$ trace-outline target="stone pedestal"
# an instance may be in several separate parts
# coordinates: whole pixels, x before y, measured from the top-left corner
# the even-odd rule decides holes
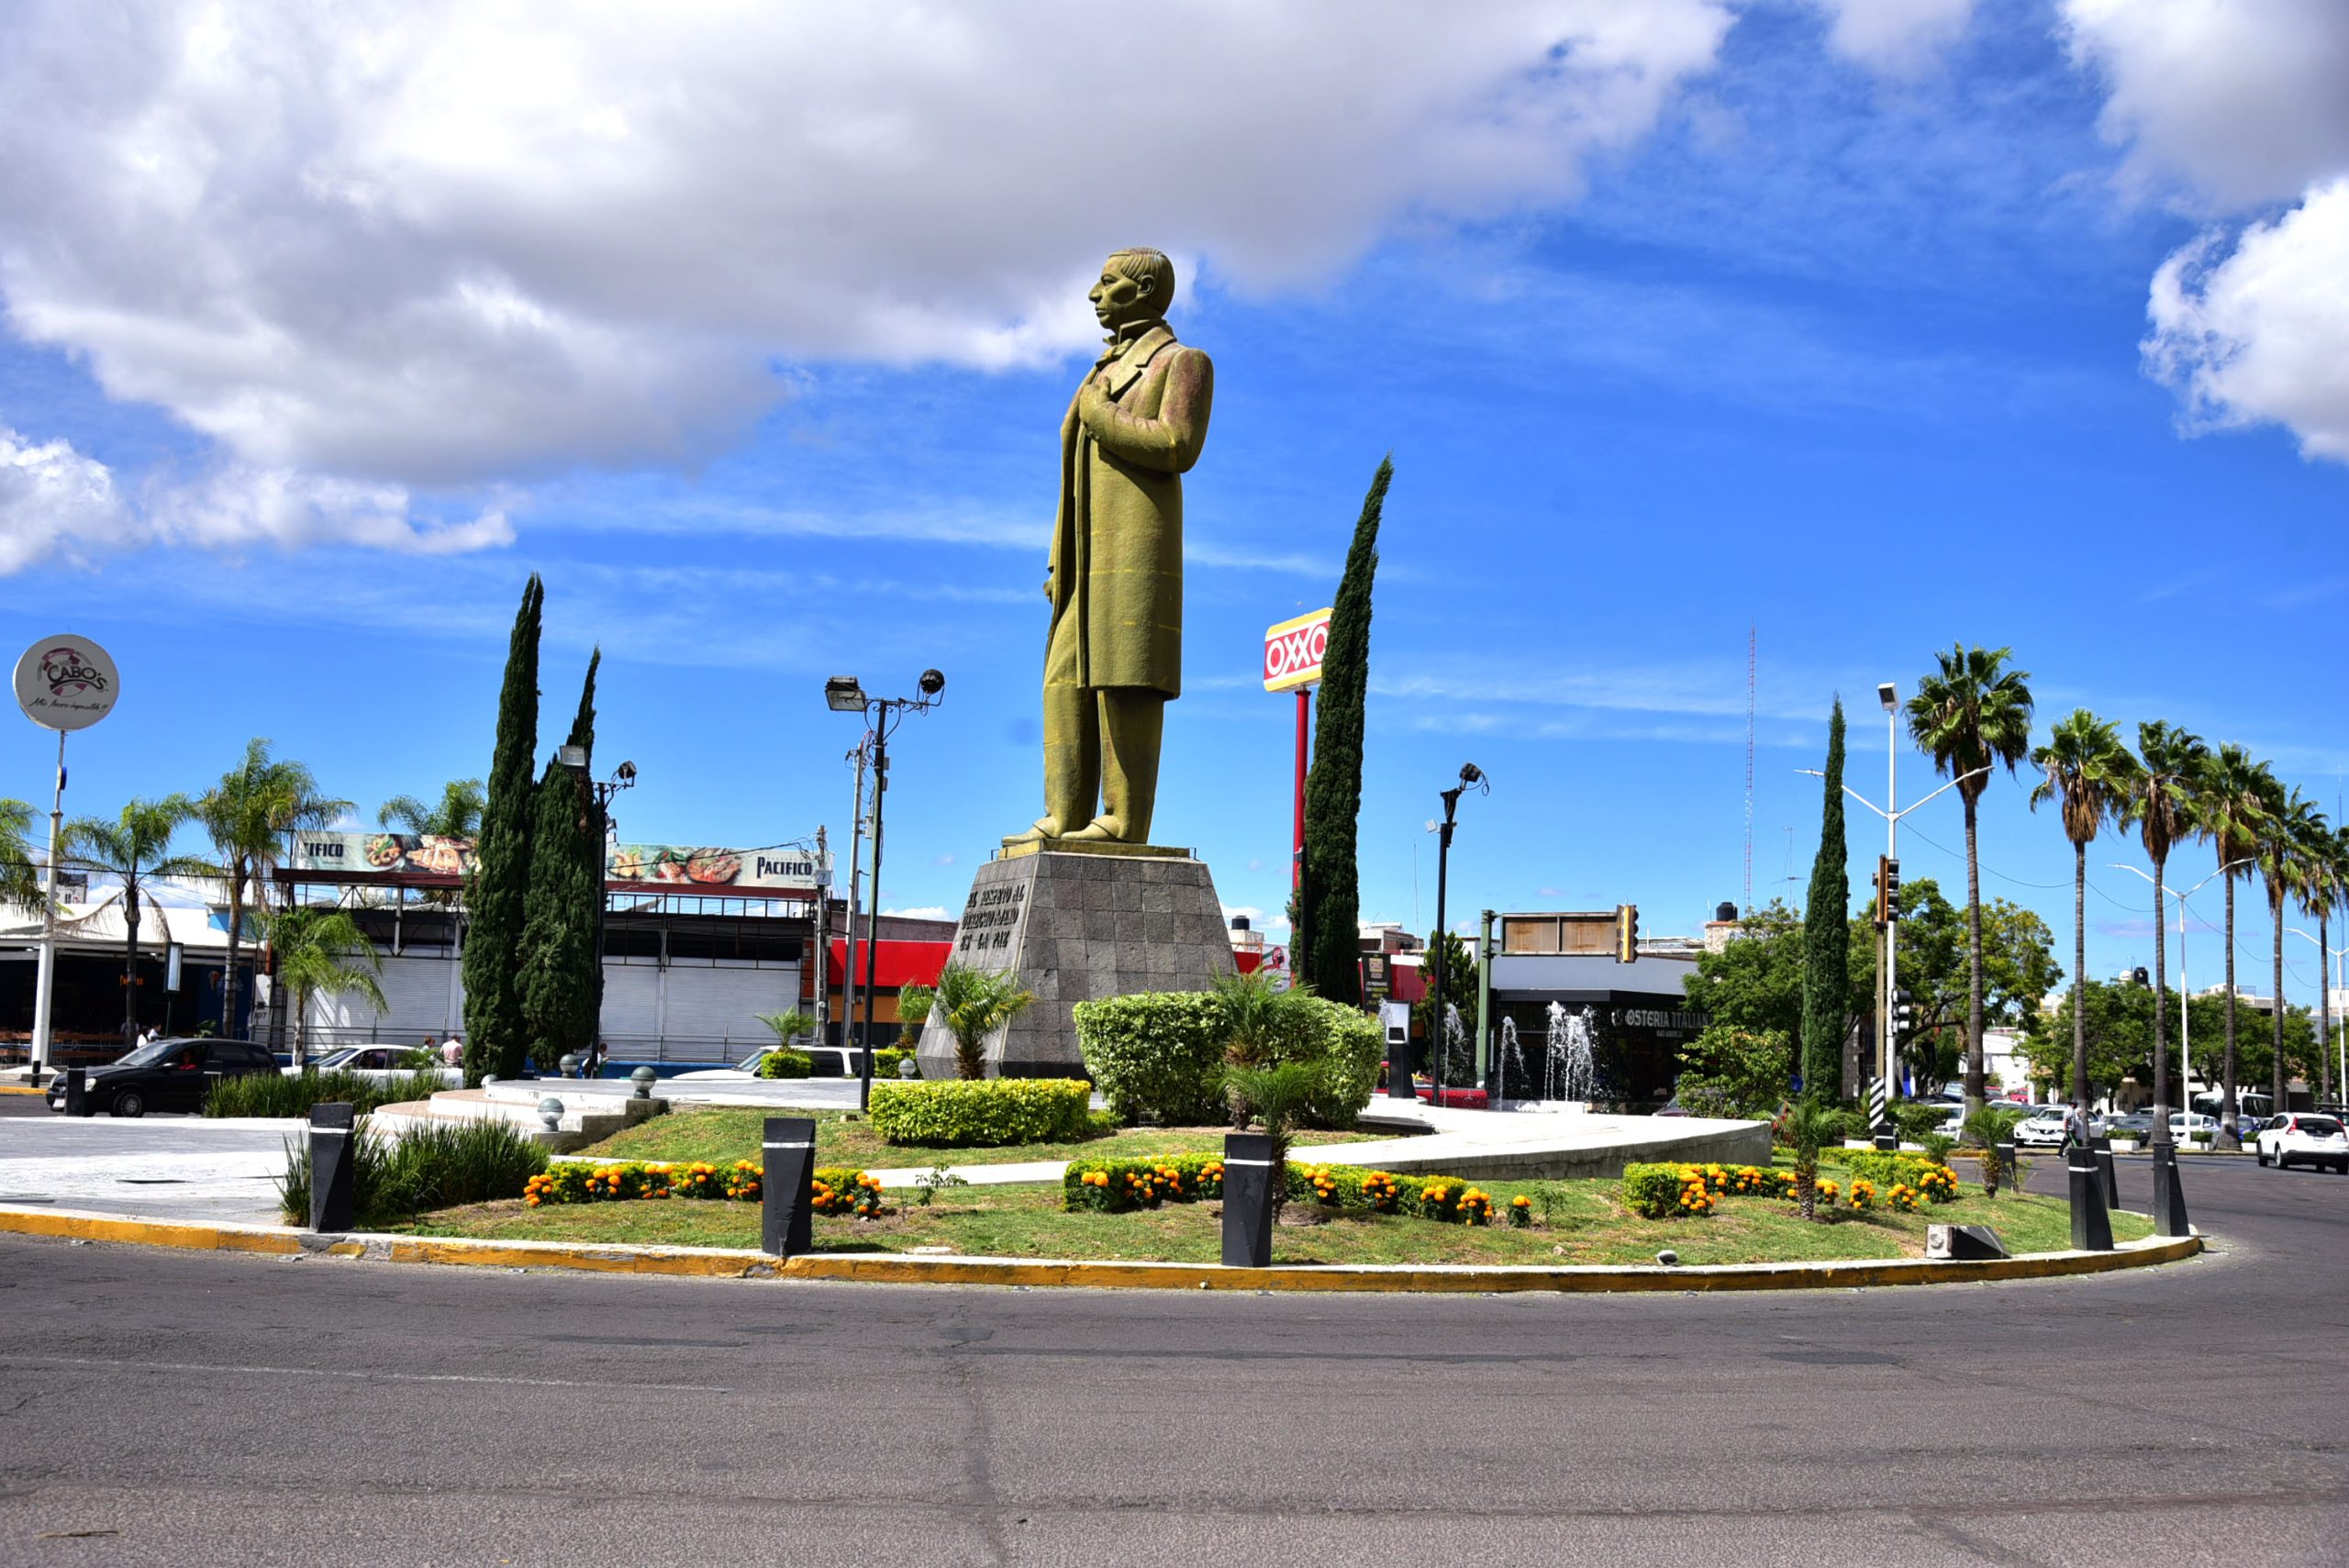
[[[1236,969],[1224,918],[1208,868],[1185,850],[1119,844],[1014,845],[980,868],[957,927],[949,962],[1014,973],[1037,1000],[985,1044],[988,1076],[1085,1076],[1072,1011],[1077,1002],[1142,992],[1206,990]],[[935,1009],[920,1036],[917,1055],[925,1079],[955,1077],[953,1039]]]

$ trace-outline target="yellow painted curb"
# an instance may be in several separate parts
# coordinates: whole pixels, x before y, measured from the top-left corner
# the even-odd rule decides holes
[[[0,1085],[0,1095],[9,1095],[46,1096],[49,1091],[45,1088],[39,1088],[23,1085]]]
[[[1551,1293],[1711,1292],[1898,1286],[2056,1278],[2151,1266],[2191,1258],[2204,1249],[2201,1236],[2139,1242],[2107,1252],[2055,1252],[1998,1260],[1936,1262],[1916,1259],[1699,1266],[1338,1265],[1241,1268],[1182,1263],[973,1258],[900,1254],[804,1254],[785,1261],[751,1251],[377,1235],[320,1236],[279,1227],[153,1222],[96,1214],[0,1207],[0,1232],[188,1249],[288,1255],[306,1251],[402,1262],[477,1267],[544,1268],[640,1275],[774,1278],[916,1284],[1370,1293]]]

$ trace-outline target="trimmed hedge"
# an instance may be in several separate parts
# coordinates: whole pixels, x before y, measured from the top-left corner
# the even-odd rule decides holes
[[[992,1079],[874,1083],[870,1106],[871,1123],[886,1143],[938,1147],[986,1147],[1068,1141],[1084,1137],[1090,1129],[1090,1084],[1072,1079]]]
[[[769,1050],[761,1062],[757,1075],[763,1079],[806,1079],[812,1076],[814,1064],[812,1056],[807,1052],[788,1049]]]
[[[1213,992],[1140,994],[1076,1004],[1074,1013],[1085,1065],[1114,1115],[1126,1123],[1149,1118],[1172,1126],[1221,1123],[1228,1114],[1220,1083],[1230,1035],[1220,997]],[[1299,1011],[1307,1026],[1273,1053],[1273,1062],[1305,1061],[1319,1063],[1324,1081],[1308,1110],[1308,1125],[1350,1127],[1372,1097],[1385,1046],[1376,1019],[1350,1007],[1320,998],[1307,998]]]

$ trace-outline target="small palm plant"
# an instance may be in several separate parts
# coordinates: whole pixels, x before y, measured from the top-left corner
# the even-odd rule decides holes
[[[1259,1068],[1272,1063],[1296,1038],[1306,1022],[1300,1001],[1310,993],[1303,988],[1286,989],[1276,985],[1269,974],[1260,970],[1250,973],[1226,975],[1218,980],[1215,991],[1226,1040],[1225,1062],[1230,1068]],[[1250,1114],[1238,1094],[1226,1084],[1233,1129],[1245,1129]]]
[[[988,1037],[1024,1011],[1035,999],[1033,994],[1019,987],[1014,973],[950,963],[941,972],[930,1011],[942,1018],[954,1040],[958,1078],[976,1081],[985,1075],[984,1050]]]
[[[306,1062],[308,1002],[311,995],[356,994],[381,1014],[389,1006],[376,977],[381,968],[380,954],[349,912],[317,906],[297,906],[267,917],[262,929],[275,960],[279,984],[287,991],[295,1025],[295,1062]]]
[[[1781,1121],[1781,1133],[1793,1152],[1797,1198],[1801,1218],[1808,1222],[1817,1220],[1817,1185],[1820,1150],[1837,1138],[1838,1123],[1834,1113],[1820,1102],[1807,1098],[1795,1104]]]
[[[897,1006],[901,1031],[900,1044],[909,1050],[917,1045],[935,999],[935,988],[919,983],[907,983],[899,987]]]
[[[819,1026],[817,1018],[807,1011],[795,1009],[754,1015],[758,1020],[774,1032],[777,1040],[777,1051],[786,1051],[795,1049],[795,1043],[814,1033]],[[767,1058],[763,1055],[759,1059],[763,1065]]]
[[[1271,1143],[1272,1175],[1271,1202],[1275,1219],[1286,1201],[1287,1164],[1291,1136],[1323,1085],[1321,1067],[1315,1062],[1289,1062],[1252,1067],[1227,1066],[1222,1077],[1227,1094],[1235,1104],[1243,1107],[1245,1116],[1262,1127]]]
[[[1996,1198],[2006,1172],[2000,1146],[2009,1140],[2021,1118],[2017,1112],[1985,1106],[1966,1114],[1961,1127],[1966,1140],[1978,1148],[1985,1195]]]

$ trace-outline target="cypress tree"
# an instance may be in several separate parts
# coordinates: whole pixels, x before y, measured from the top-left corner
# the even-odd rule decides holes
[[[1848,991],[1849,890],[1843,795],[1845,721],[1839,696],[1831,709],[1828,754],[1824,770],[1821,836],[1813,868],[1805,908],[1802,1031],[1800,1059],[1805,1097],[1829,1103],[1839,1097]]]
[[[522,1007],[529,1058],[543,1072],[553,1072],[565,1053],[584,1053],[596,1037],[600,1014],[601,972],[596,947],[597,902],[601,895],[603,851],[591,788],[584,777],[551,760],[541,775],[534,803],[527,912],[521,941]],[[595,685],[600,651],[592,655],[576,715],[566,742],[586,751],[592,771]]]
[[[535,573],[527,584],[511,635],[475,863],[464,893],[468,914],[462,970],[465,996],[465,1074],[470,1084],[493,1072],[501,1077],[518,1077],[526,1049],[519,961],[529,876],[538,696],[537,672],[543,587]]]
[[[1373,584],[1377,563],[1376,542],[1384,500],[1393,474],[1391,457],[1383,460],[1366,494],[1333,607],[1317,706],[1313,754],[1307,786],[1302,937],[1292,932],[1299,975],[1326,998],[1358,1006],[1361,1001],[1357,849]]]

